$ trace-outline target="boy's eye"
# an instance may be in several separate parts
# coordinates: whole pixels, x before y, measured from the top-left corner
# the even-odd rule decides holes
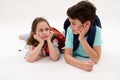
[[[70,23],[73,25],[75,25],[75,23]]]

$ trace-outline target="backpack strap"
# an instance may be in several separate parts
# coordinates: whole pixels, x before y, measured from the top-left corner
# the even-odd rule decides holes
[[[101,28],[102,28],[100,20],[98,16],[96,14],[95,21],[92,25],[96,25]]]
[[[94,41],[96,30],[96,25],[91,25],[89,31],[88,32],[87,41],[92,48],[93,46]]]
[[[65,37],[66,37],[67,29],[70,25],[70,22],[68,18],[67,18],[64,23]]]
[[[73,34],[73,51],[75,51],[78,47],[80,43],[78,39],[79,35],[80,34],[76,35]]]
[[[100,27],[101,29],[101,23],[99,18],[96,14],[95,21],[91,26],[88,32],[88,34],[87,41],[92,48],[93,46],[94,40],[96,32],[96,26]]]

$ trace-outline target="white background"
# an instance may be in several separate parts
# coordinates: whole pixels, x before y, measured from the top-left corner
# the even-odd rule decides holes
[[[118,0],[90,0],[97,8],[97,15],[100,17],[102,25],[103,45],[102,53],[101,58],[99,64],[95,65],[94,70],[91,72],[86,72],[69,65],[64,61],[63,54],[61,57],[59,61],[55,62],[51,61],[48,57],[44,58],[39,61],[35,63],[29,63],[24,60],[25,52],[26,51],[24,48],[25,42],[18,39],[18,35],[20,34],[29,33],[31,27],[32,21],[33,21],[35,17],[40,17],[38,16],[44,17],[48,20],[51,26],[55,27],[61,31],[63,31],[63,25],[64,21],[67,17],[66,14],[67,8],[68,8],[80,1],[81,0],[0,0],[0,52],[0,80],[41,80],[39,79],[48,80],[120,80],[119,73],[120,75],[120,54],[119,50],[120,40],[120,1]],[[21,52],[17,51],[20,49],[24,50]]]

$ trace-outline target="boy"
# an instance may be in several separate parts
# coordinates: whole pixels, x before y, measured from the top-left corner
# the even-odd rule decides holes
[[[69,8],[68,7],[67,13],[70,23],[70,27],[68,27],[66,37],[65,48],[65,52],[64,57],[66,62],[71,65],[86,71],[92,71],[94,64],[97,64],[100,58],[101,52],[101,43],[102,45],[101,36],[101,28],[97,26],[94,27],[96,27],[95,30],[96,31],[95,34],[94,43],[93,41],[93,46],[91,47],[87,41],[88,35],[92,24],[94,23],[96,15],[96,9],[94,5],[88,1],[82,1],[80,2]],[[73,46],[74,39],[74,35],[77,36],[76,38],[79,44],[77,49],[75,51],[74,48],[74,44]],[[83,58],[87,60],[78,60],[78,59],[74,57],[76,56],[80,56],[80,58]]]

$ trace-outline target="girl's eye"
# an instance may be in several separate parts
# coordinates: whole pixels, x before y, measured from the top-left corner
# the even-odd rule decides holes
[[[41,29],[38,31],[42,32],[44,30]]]
[[[46,28],[45,31],[48,31],[50,29]]]

